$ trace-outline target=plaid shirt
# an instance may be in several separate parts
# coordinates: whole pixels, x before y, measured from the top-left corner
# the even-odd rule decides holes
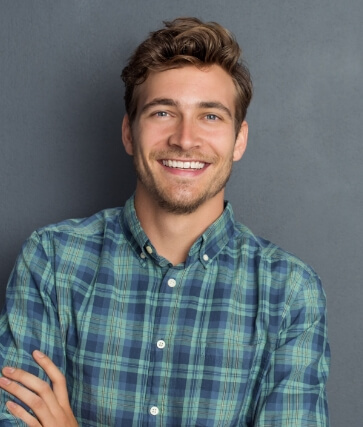
[[[174,266],[159,255],[140,226],[131,198],[122,209],[109,209],[83,220],[71,220],[40,229],[25,243],[8,285],[6,306],[1,319],[0,364],[20,367],[44,378],[30,354],[36,348],[49,355],[65,374],[72,408],[80,426],[315,426],[328,426],[325,386],[328,372],[329,348],[327,341],[324,293],[317,275],[299,260],[263,239],[255,237],[246,227],[234,221],[232,207],[227,203],[223,215],[193,244],[185,263]],[[6,397],[1,393],[0,426],[21,425],[3,407]]]

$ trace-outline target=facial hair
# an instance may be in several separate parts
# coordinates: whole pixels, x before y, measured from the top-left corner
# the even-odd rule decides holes
[[[170,213],[181,215],[186,215],[195,212],[203,203],[217,195],[226,186],[231,174],[233,161],[232,156],[228,159],[223,167],[213,179],[209,186],[205,188],[200,192],[195,197],[191,198],[189,189],[195,184],[189,179],[184,179],[181,177],[174,177],[173,179],[177,180],[177,195],[158,183],[153,175],[148,163],[142,156],[137,144],[134,144],[134,155],[133,159],[136,172],[138,179],[152,196],[161,208]],[[209,163],[213,165],[220,161],[217,156],[207,156],[200,153],[192,152],[188,153],[175,147],[171,149],[157,152],[150,153],[150,161],[156,161],[163,159],[177,158],[180,160],[187,160],[191,158],[197,158],[200,162]]]

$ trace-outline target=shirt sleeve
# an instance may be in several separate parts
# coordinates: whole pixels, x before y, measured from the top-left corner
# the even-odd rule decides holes
[[[32,353],[35,349],[39,349],[48,355],[63,372],[64,356],[63,335],[57,313],[57,298],[54,283],[54,278],[51,251],[51,242],[34,232],[24,245],[8,282],[5,305],[1,313],[0,322],[0,370],[5,366],[11,366],[21,368],[49,382],[45,374],[33,360]],[[16,420],[7,410],[5,406],[6,401],[11,400],[19,401],[4,391],[0,389],[0,426],[25,425],[20,420]]]
[[[329,369],[330,355],[329,344],[327,338],[326,309],[326,299],[318,276],[313,275],[307,280],[303,280],[300,288],[292,303],[286,302],[286,307],[280,331],[267,375],[263,382],[261,394],[258,403],[254,427],[279,427],[283,426],[306,427],[325,427],[329,425],[326,391],[326,383]]]

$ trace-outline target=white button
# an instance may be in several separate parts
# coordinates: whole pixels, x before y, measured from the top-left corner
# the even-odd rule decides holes
[[[169,279],[168,282],[168,286],[172,288],[176,286],[176,280],[174,279]]]
[[[158,407],[154,406],[150,408],[150,414],[155,416],[156,415],[160,412],[159,411]]]
[[[146,246],[146,251],[150,254],[154,253],[153,252],[153,250],[151,246]]]
[[[142,252],[141,254],[140,252],[140,257],[143,259],[147,258],[146,257],[146,255]]]
[[[159,340],[157,343],[157,347],[160,349],[163,349],[165,346],[165,342],[163,340]]]
[[[203,260],[206,261],[210,260],[209,259],[209,256],[206,254],[203,255]]]

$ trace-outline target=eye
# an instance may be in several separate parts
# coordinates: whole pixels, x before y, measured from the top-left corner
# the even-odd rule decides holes
[[[213,114],[207,114],[206,117],[207,120],[210,121],[214,121],[218,120],[219,117],[217,115]]]
[[[168,115],[168,113],[164,111],[159,111],[154,114],[158,117],[167,117]]]

